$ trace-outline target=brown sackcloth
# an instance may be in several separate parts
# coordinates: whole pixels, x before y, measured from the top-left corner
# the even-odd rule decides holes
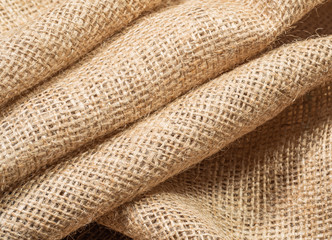
[[[0,3],[0,32],[1,36],[8,34],[15,29],[19,28],[29,23],[48,10],[56,5],[61,3],[66,0],[2,0]]]
[[[332,239],[332,98],[332,82],[326,85],[318,88],[301,98],[293,105],[285,110],[280,115],[206,160],[189,170],[157,187],[153,191],[134,201],[124,205],[111,214],[100,220],[100,222],[135,239],[273,239]]]
[[[190,170],[157,187],[149,193],[130,203],[123,205],[98,221],[114,229],[119,230],[136,239],[151,239],[155,238],[166,239],[206,239],[210,238],[221,239],[332,239],[332,135],[332,84],[329,83],[310,92],[272,120]],[[280,40],[278,44],[315,35],[332,34],[332,0],[321,7],[299,22],[298,26]]]
[[[184,3],[146,17],[115,38],[111,38],[95,51],[71,68],[60,74],[48,84],[37,89],[13,104],[0,115],[0,189],[4,190],[11,184],[22,179],[38,169],[86,143],[122,127],[161,107],[192,88],[205,82],[262,50],[301,17],[323,0],[311,0],[303,1],[293,0],[277,2],[272,0],[268,5],[265,0],[243,1],[188,0]],[[116,18],[124,17],[116,4],[100,1],[93,7],[111,13],[113,8],[112,21],[120,22]],[[62,7],[53,9],[46,17],[53,13],[67,16],[70,11],[66,9],[77,1],[67,1]],[[41,43],[39,51],[54,61],[69,53],[65,51],[55,50],[56,57],[46,51]],[[130,15],[138,9],[146,9],[140,1],[128,1],[120,6],[131,8]],[[17,63],[12,70],[16,74],[11,74],[9,70],[2,71],[11,82],[24,68]],[[103,22],[85,33],[95,36],[91,41],[95,42]],[[81,48],[90,42],[74,30],[75,41],[80,41],[81,37],[84,44],[76,45]],[[15,59],[21,62],[15,54],[17,48],[10,48],[5,44],[1,44],[0,51],[14,51]],[[56,62],[51,64],[44,59],[41,63],[49,66],[63,66]],[[99,19],[96,13],[86,21],[94,23]],[[5,77],[1,82],[5,86],[22,86],[22,84],[8,84]],[[32,24],[27,26],[32,31],[40,29]],[[15,34],[19,41],[25,41],[23,35]],[[34,53],[33,59],[40,60],[44,58]],[[57,20],[54,29],[62,22]],[[12,53],[8,53],[5,59],[9,59]],[[38,76],[43,76],[42,72],[38,70]],[[60,37],[61,42],[69,39]],[[56,31],[65,32],[62,27]],[[66,48],[73,44],[64,44]],[[87,0],[84,4],[92,5]],[[25,77],[33,74],[24,73]],[[45,40],[45,44],[52,43]],[[28,48],[29,55],[32,50]],[[44,71],[49,72],[45,66]],[[15,44],[9,39],[10,44]],[[83,10],[76,14],[82,14]],[[75,22],[81,23],[79,19]]]
[[[2,108],[0,115],[0,186],[2,190],[19,179],[23,183],[0,195],[0,239],[58,239],[65,238],[120,239],[122,235],[115,234],[94,223],[84,227],[88,223],[96,221],[136,239],[331,239],[332,214],[331,183],[332,63],[331,2],[311,11],[307,20],[301,20],[296,29],[279,38],[280,34],[291,27],[305,13],[322,1],[289,0],[285,1],[189,0],[175,3],[164,2],[159,5],[174,5],[144,18],[116,36],[111,38],[75,65]],[[73,1],[36,1],[32,3],[15,1],[0,5],[0,23],[10,15],[8,26],[0,28],[5,39],[9,39],[45,17],[47,13]],[[275,46],[281,46],[212,80],[217,75],[252,57],[267,47],[271,50]],[[6,13],[21,4],[22,10],[12,14]],[[117,4],[125,2],[118,0],[111,3],[115,10]],[[29,173],[45,167],[33,176]],[[124,1],[130,6],[137,1]],[[26,21],[20,22],[20,13]],[[139,122],[126,126],[140,118]],[[101,136],[116,131],[113,135]]]
[[[275,116],[309,90],[329,80],[332,74],[332,36],[297,42],[281,47],[230,71],[177,99],[165,108],[146,118],[100,144],[83,151],[72,157],[67,157],[57,165],[45,171],[11,192],[5,193],[1,199],[0,212],[0,221],[3,225],[0,233],[0,237],[14,239],[27,239],[60,238],[123,203],[194,164],[215,153],[228,144]]]
[[[159,4],[163,0],[62,0],[63,3],[56,4],[52,9],[52,3],[42,15],[33,14],[34,20],[15,30],[15,34],[3,35],[0,38],[0,106],[7,102],[8,100],[45,79],[78,59],[107,37],[120,29],[139,16],[143,11],[148,10]],[[25,21],[24,16],[28,15],[29,11],[35,13],[38,6],[44,8],[42,1],[50,4],[50,0],[41,0],[33,6],[34,2],[13,0],[4,0],[0,17],[6,20],[14,25],[19,23]],[[11,16],[15,11],[19,12],[19,16],[15,20],[15,16]],[[7,28],[14,27],[7,25]]]

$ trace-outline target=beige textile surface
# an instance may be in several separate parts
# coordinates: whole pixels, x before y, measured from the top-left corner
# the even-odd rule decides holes
[[[115,210],[99,220],[100,223],[122,232],[136,239],[152,239],[160,236],[164,239],[218,238],[225,239],[331,239],[332,235],[332,176],[332,117],[332,82],[316,88],[298,100],[275,118],[245,136],[190,170],[162,184],[149,193]],[[299,40],[317,34],[332,34],[332,0],[300,21],[297,27],[283,37],[277,45],[296,39]]]
[[[332,83],[312,91],[275,118],[232,144],[226,149],[212,156],[193,168],[157,187],[151,192],[131,203],[126,204],[116,211],[99,221],[112,228],[125,233],[135,239],[157,239],[161,236],[165,239],[176,239],[193,237],[231,239],[331,239],[332,235],[332,160]]]
[[[246,4],[240,1],[189,0],[181,4],[146,17],[115,38],[111,38],[87,57],[56,77],[45,87],[37,88],[0,115],[0,168],[1,174],[0,189],[4,189],[12,183],[24,178],[32,172],[90,141],[121,128],[168,103],[195,86],[199,85],[262,50],[291,24],[320,1],[307,1],[311,4],[297,6],[287,2],[279,6],[279,11],[284,12],[283,19],[275,19],[274,10],[277,8],[261,10],[262,6],[256,6],[261,1],[248,1]]]
[[[233,0],[133,1],[48,1],[44,0],[29,4],[24,1],[3,1],[0,11],[1,32],[0,63],[4,63],[0,69],[3,103],[11,100],[0,109],[0,239],[119,239],[124,236],[107,230],[96,223],[83,227],[94,221],[136,239],[332,239],[332,143],[332,107],[331,102],[332,80],[332,1],[327,2],[316,11],[316,6],[324,1],[289,0],[285,1]],[[43,26],[76,43],[75,47],[57,39],[60,48],[48,48],[55,42],[40,38],[29,38],[38,28],[31,26]],[[81,26],[84,37],[68,33],[52,14],[64,15],[68,28],[75,29]],[[110,36],[146,10],[152,11],[114,36]],[[109,38],[76,63],[71,64],[107,37]],[[100,15],[84,10],[93,5],[100,10]],[[33,60],[20,61],[20,57],[33,56]],[[13,99],[16,95],[37,84],[34,88]],[[35,61],[52,66],[50,71]],[[27,45],[23,40],[27,35],[31,42]],[[11,11],[19,6],[23,11]],[[62,68],[54,77],[46,79]],[[27,20],[23,24],[20,15]],[[158,10],[150,10],[158,5]]]
[[[11,30],[21,27],[28,23],[32,21],[40,15],[47,11],[47,10],[64,1],[65,0],[12,0],[8,1],[6,0],[2,0],[0,3],[0,32],[3,37],[6,34],[10,34]]]
[[[1,80],[0,87],[0,105],[5,103],[10,99],[55,73],[81,57],[103,40],[123,27],[145,10],[149,10],[152,7],[156,6],[162,0],[130,0],[126,1],[108,0],[69,0],[55,5],[53,8],[51,3],[50,8],[35,17],[32,21],[18,29],[14,29],[15,34],[3,34],[0,38],[0,66],[1,70],[0,75]],[[10,2],[9,6],[13,5],[13,9],[17,9],[19,2],[15,5],[9,0],[1,0],[6,2]],[[25,5],[33,3],[23,1]]]

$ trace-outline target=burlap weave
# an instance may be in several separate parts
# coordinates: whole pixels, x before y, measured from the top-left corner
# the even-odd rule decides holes
[[[323,239],[332,239],[332,113],[332,82],[327,85],[315,89],[286,110],[276,118],[237,141],[227,148],[209,158],[195,167],[157,187],[152,192],[133,202],[125,205],[105,218],[100,220],[103,224],[123,232],[135,239]]]
[[[65,0],[2,0],[0,3],[0,33],[3,37],[6,34],[10,34],[15,29],[20,28],[25,25],[28,24],[51,8],[64,1]]]
[[[2,105],[10,99],[55,73],[78,59],[107,37],[122,28],[144,11],[150,9],[162,1],[160,0],[69,0],[50,8],[43,14],[35,20],[17,29],[14,34],[0,36],[0,76],[1,80],[0,85],[0,105]],[[13,6],[13,9],[17,10],[20,0],[16,5],[10,2],[9,6]],[[30,2],[21,1],[23,6],[29,4],[34,4]]]
[[[186,0],[158,3],[170,7],[146,16],[116,36],[111,38],[73,66],[5,106],[0,114],[0,187],[3,192],[0,198],[0,239],[7,239],[93,239],[118,239],[127,237],[109,231],[95,223],[82,228],[86,224],[96,220],[100,223],[136,239],[332,239],[332,160],[332,44],[331,25],[332,1],[311,12],[307,19],[301,20],[296,29],[279,38],[281,34],[321,1],[290,0],[284,1]],[[36,5],[24,3],[20,13],[29,21],[49,8],[56,9],[73,1],[65,2],[40,0]],[[14,13],[7,27],[0,28],[9,39],[30,25],[21,23]],[[240,66],[235,66],[271,46],[280,46]],[[19,180],[23,183],[6,191],[7,187]],[[48,4],[36,11],[41,1]],[[235,68],[217,77],[221,72]]]
[[[173,102],[168,106],[102,143],[79,153],[72,158],[68,158],[12,191],[5,194],[1,199],[0,212],[0,221],[4,224],[0,236],[15,239],[39,239],[51,236],[60,238],[90,221],[123,203],[214,153],[244,134],[249,132],[276,115],[300,96],[309,90],[328,80],[332,73],[332,36],[294,43],[275,50],[211,81]]]
[[[277,117],[235,143],[206,160],[192,169],[155,188],[152,192],[128,204],[124,205],[98,220],[111,228],[119,230],[136,239],[158,238],[167,239],[215,238],[230,239],[332,239],[332,223],[331,174],[332,170],[331,141],[332,84],[330,83],[310,92]],[[332,35],[332,1],[330,1],[298,23],[298,26],[280,40],[277,45],[290,41],[303,39],[315,35]]]
[[[294,0],[266,5],[264,1],[239,1],[191,0],[147,17],[115,38],[111,38],[89,56],[58,76],[49,83],[24,97],[4,111],[0,119],[0,170],[1,176],[0,189],[4,189],[14,182],[24,178],[32,172],[90,141],[120,128],[156,110],[192,88],[205,82],[262,50],[293,23],[318,4],[321,0],[300,1]],[[138,3],[143,1],[135,1],[129,6],[133,9],[145,9]],[[100,0],[97,5],[103,12],[106,7]],[[5,75],[13,82],[13,74],[3,71]],[[118,10],[117,5],[109,4],[110,8]],[[69,1],[64,4],[66,9],[73,2]],[[97,34],[93,31],[102,31],[97,28],[87,34]],[[16,67],[12,69],[17,75],[20,71]],[[4,50],[11,51],[7,45],[3,45]],[[56,9],[53,14],[59,14],[60,10]],[[16,38],[25,39],[17,33]],[[93,15],[92,22],[99,18]],[[80,37],[76,36],[74,41],[79,41]],[[40,50],[45,54],[49,55],[48,51]],[[11,86],[3,80],[5,86]],[[116,16],[123,17],[119,12]],[[34,74],[24,74],[29,77]],[[15,83],[14,86],[23,86]]]

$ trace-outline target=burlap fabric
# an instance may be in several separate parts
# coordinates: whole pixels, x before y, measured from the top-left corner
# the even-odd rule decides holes
[[[332,82],[311,92],[284,111],[280,115],[206,160],[195,167],[157,187],[150,193],[131,203],[126,204],[116,211],[99,221],[114,229],[121,231],[135,239],[297,239],[332,239],[332,176],[332,114]]]
[[[110,230],[105,227],[94,222],[81,228],[69,235],[62,239],[63,240],[129,240],[132,239],[128,237],[117,232]]]
[[[19,28],[32,21],[37,18],[44,13],[49,9],[64,1],[65,0],[14,0],[6,1],[2,0],[0,3],[0,32],[3,37],[6,34],[10,34],[12,30]]]
[[[310,1],[306,4],[296,1],[285,2],[276,6],[264,4],[260,1],[230,2],[210,0],[192,0],[147,17],[118,36],[107,41],[102,46],[71,68],[59,75],[46,86],[37,89],[4,111],[0,119],[0,144],[1,177],[0,188],[5,189],[8,185],[25,177],[32,172],[90,141],[120,128],[163,106],[195,86],[199,85],[262,50],[287,28],[321,1]],[[50,54],[46,50],[43,54]]]
[[[325,37],[299,42],[279,48],[228,73],[224,74],[182,97],[163,109],[98,145],[87,149],[49,169],[2,197],[0,221],[4,223],[2,235],[17,238],[24,236],[33,239],[45,238],[50,235],[56,236],[68,233],[126,201],[209,156],[244,134],[252,130],[277,114],[294,101],[295,97],[301,96],[310,89],[328,80],[331,74],[332,37]],[[50,220],[54,224],[44,224]]]
[[[299,38],[292,32],[274,45],[283,45],[214,79],[210,79],[263,50],[283,32],[318,3],[313,1],[251,2],[247,2],[251,8],[244,8],[241,1],[196,1],[192,0],[161,10],[140,20],[122,33],[110,39],[75,65],[48,82],[37,87],[5,108],[1,116],[3,159],[1,165],[2,189],[20,179],[23,183],[11,191],[4,192],[0,204],[0,237],[6,239],[59,239],[112,210],[97,221],[136,239],[186,239],[190,238],[243,239],[314,238],[327,239],[331,237],[331,192],[329,188],[331,181],[331,144],[330,121],[331,114],[332,36],[313,38],[286,45],[282,43]],[[172,179],[132,202],[125,203],[178,173],[207,158],[204,162]],[[316,24],[309,25],[304,22],[296,30],[306,35]],[[144,57],[150,42],[155,48],[147,61]],[[292,104],[287,110],[258,129],[252,131]],[[47,164],[47,168],[28,178],[29,173],[36,171]],[[117,134],[91,141],[116,130]],[[323,22],[327,25],[330,15],[328,10]],[[129,56],[143,56],[141,62]],[[154,31],[157,26],[164,31],[158,34]],[[171,101],[166,107],[146,116]],[[209,80],[181,97],[185,92]],[[130,127],[125,126],[145,116]],[[71,152],[87,142],[87,146]],[[248,132],[241,140],[233,142]],[[176,65],[176,59],[183,61]]]
[[[332,169],[331,155],[332,107],[332,86],[331,81],[325,85],[320,86],[298,100],[275,118],[206,160],[192,169],[168,181],[142,197],[122,206],[98,220],[103,224],[123,232],[136,239],[151,239],[155,238],[170,239],[207,239],[211,238],[220,239],[332,239],[332,231],[331,175]],[[276,45],[295,40],[299,40],[317,35],[332,35],[332,0],[311,13],[290,32],[284,35]]]
[[[0,39],[0,66],[1,70],[0,75],[1,80],[0,87],[0,105],[5,103],[11,98],[17,95],[55,73],[81,57],[103,40],[127,24],[145,10],[148,10],[157,5],[162,0],[130,0],[126,1],[108,0],[70,0],[61,2],[53,7],[50,3],[50,8],[46,10],[44,14],[35,16],[32,22],[29,22],[20,28],[14,28],[15,34],[3,35]],[[13,2],[5,0],[5,8],[7,4],[11,7],[6,12],[11,13],[11,8],[15,11],[21,11],[20,6],[34,12],[33,7],[33,3],[25,0]],[[35,5],[43,6],[43,2]],[[42,0],[46,2],[52,2],[49,0]],[[25,21],[19,16],[20,21]],[[14,21],[9,18],[10,23]],[[5,15],[2,19],[6,19]]]

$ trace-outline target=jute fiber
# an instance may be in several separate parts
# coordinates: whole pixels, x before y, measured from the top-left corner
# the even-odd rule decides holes
[[[153,191],[134,201],[124,205],[111,214],[100,220],[100,222],[135,239],[322,239],[332,239],[332,233],[332,113],[332,84],[330,81],[327,85],[319,87],[303,97],[272,120],[191,169],[157,187]]]
[[[320,36],[326,36],[332,34],[332,1],[329,0],[308,13],[308,14],[291,27],[291,31],[287,31],[285,34],[281,35],[275,43],[274,47],[287,43]]]
[[[41,239],[49,237],[61,238],[101,215],[138,195],[218,151],[225,146],[278,114],[298,97],[322,83],[329,81],[332,73],[332,36],[297,42],[283,46],[226,73],[179,98],[164,108],[96,146],[81,152],[71,158],[66,158],[56,165],[10,192],[5,193],[1,200],[0,213],[0,221],[3,225],[0,234],[1,238],[20,239]]]
[[[11,64],[0,68],[0,73],[10,77],[0,79],[0,86],[8,78],[18,90],[2,103],[0,115],[0,239],[128,239],[123,235],[136,239],[332,239],[332,197],[331,192],[332,172],[332,0],[316,9],[323,1],[301,0],[276,1],[234,0],[108,1],[36,0],[32,2],[14,0],[0,5],[0,23],[6,23],[1,29],[0,43],[20,40],[27,30],[41,23],[48,36],[65,36],[78,44],[55,49],[42,48],[53,42],[39,37],[26,46],[13,43],[12,49],[19,52],[24,48],[32,59],[25,61],[27,71],[22,79],[17,74],[22,70],[18,56],[4,54],[0,59],[11,59]],[[85,15],[89,19],[84,32],[86,39],[75,36],[75,28],[85,22]],[[154,12],[142,17],[115,36],[110,35],[146,11]],[[60,27],[62,19],[50,13],[65,15],[72,32]],[[36,61],[54,63],[52,72],[39,66]],[[73,15],[65,13],[71,4],[82,7]],[[85,11],[91,2],[99,6],[99,12]],[[94,26],[98,22],[106,29],[114,29],[105,32]],[[102,19],[103,11],[108,12],[106,19]],[[39,53],[28,51],[40,47]],[[77,49],[63,54],[64,49]],[[47,62],[43,57],[52,52]],[[97,49],[85,54],[101,42]],[[123,234],[108,230],[100,224]],[[61,55],[65,62],[56,59]]]
[[[162,1],[160,0],[68,0],[51,8],[35,20],[18,29],[15,34],[3,35],[0,39],[0,76],[1,80],[0,85],[0,105],[4,104],[10,99],[38,83],[77,60],[82,56],[107,37],[119,30],[143,12],[150,9]],[[15,4],[11,3],[12,7],[15,9]]]
[[[194,168],[171,180],[132,202],[124,205],[101,218],[99,222],[113,229],[117,229],[136,239],[151,239],[155,238],[168,239],[288,239],[332,239],[332,224],[331,173],[332,169],[331,142],[332,120],[331,122],[332,102],[331,82],[310,92],[275,118],[216,154]],[[276,45],[295,40],[299,40],[317,35],[332,34],[332,0],[311,13],[297,24],[296,28],[282,37]]]
[[[0,171],[1,175],[0,188],[3,190],[13,183],[23,179],[31,173],[98,137],[108,134],[158,109],[193,88],[215,77],[261,51],[307,12],[322,1],[283,1],[278,4],[262,4],[266,1],[240,1],[190,0],[144,18],[124,32],[110,39],[84,59],[56,77],[50,83],[36,89],[3,111],[0,122]],[[115,3],[107,5],[100,1],[96,5],[103,13],[108,6],[116,12],[112,16],[124,17],[120,12],[116,14],[119,7]],[[12,82],[21,71],[17,69],[18,63],[12,69],[16,75],[11,74],[7,70],[3,72],[14,85],[18,87],[25,85]],[[143,1],[131,2],[122,6],[131,8],[130,15],[137,9],[146,9],[141,6]],[[42,48],[38,50],[50,57],[52,61],[69,54],[59,50],[62,54],[54,56]],[[87,34],[95,34],[99,31],[97,27],[90,30],[86,29]],[[83,43],[77,46],[87,49],[86,44],[93,45],[82,38]],[[57,14],[68,12],[61,8],[51,11]],[[93,23],[100,18],[94,13],[92,18],[88,20]],[[5,43],[2,47],[6,51],[12,51]],[[15,62],[18,58],[15,54],[20,48],[14,47]],[[72,4],[70,0],[64,4],[65,9]],[[23,41],[23,35],[16,34],[15,37]],[[49,66],[64,66],[55,62]],[[74,37],[75,41],[80,41],[80,35]],[[34,59],[43,59],[34,53]],[[13,85],[2,81],[6,87]],[[78,50],[69,56],[77,56]],[[6,59],[12,55],[6,53]],[[24,74],[24,76],[33,76],[33,74]],[[31,27],[33,31],[39,28]],[[34,60],[28,62],[34,65]],[[38,76],[44,75],[39,71]],[[46,41],[47,45],[52,41]],[[48,62],[43,60],[41,64]]]
[[[132,202],[121,206],[98,220],[102,224],[122,232],[135,239],[273,239],[332,239],[332,201],[331,197],[332,147],[331,141],[332,123],[332,87],[331,82],[323,86],[319,86],[280,114],[275,118],[216,154],[194,168],[172,179]],[[297,24],[296,28],[279,39],[277,45],[314,36],[332,34],[332,0],[311,13]]]
[[[66,0],[2,0],[0,3],[0,33],[3,37],[6,34],[10,34],[10,32],[25,25],[31,22],[49,9],[54,7],[55,5],[65,1]]]

